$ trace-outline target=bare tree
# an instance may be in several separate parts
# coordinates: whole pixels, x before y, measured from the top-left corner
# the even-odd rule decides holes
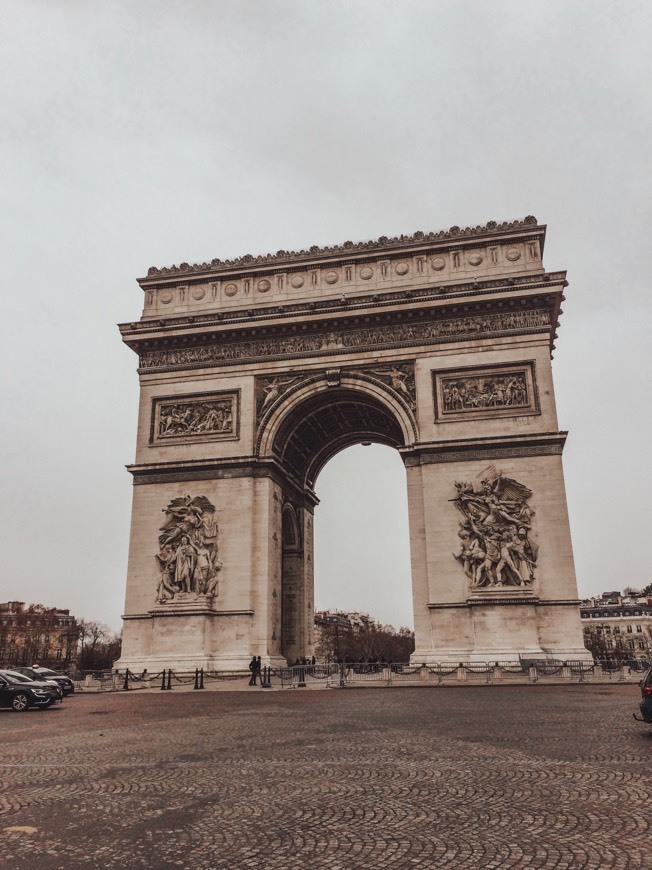
[[[112,654],[110,650],[116,647],[116,636],[106,624],[95,620],[80,620],[78,624],[79,634],[79,662],[82,670],[90,670],[111,667],[114,659],[109,660]],[[119,653],[114,658],[119,657]]]

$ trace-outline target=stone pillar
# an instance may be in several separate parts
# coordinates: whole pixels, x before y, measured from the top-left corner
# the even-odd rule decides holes
[[[490,449],[486,444],[464,444],[464,449],[425,448],[404,453],[408,479],[416,644],[412,661],[518,661],[520,657],[549,655],[569,660],[591,658],[584,646],[578,611],[578,602],[560,452],[565,433],[532,437],[520,446],[511,436],[498,447]],[[514,510],[522,510],[528,538],[538,547],[532,568],[534,579],[521,583],[503,566],[503,583],[497,583],[482,572],[480,584],[476,577],[477,560],[469,578],[455,556],[463,551],[459,533],[465,516],[453,503],[459,495],[456,483],[478,490],[464,495],[478,506],[478,522],[483,521],[499,548],[510,524],[515,537],[519,518],[505,520],[511,503]],[[530,496],[520,502],[516,496],[484,494],[478,480],[485,474],[517,483]],[[496,517],[493,528],[489,505],[495,504]]]

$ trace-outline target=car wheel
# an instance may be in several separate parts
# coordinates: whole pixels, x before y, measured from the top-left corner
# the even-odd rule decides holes
[[[29,699],[27,695],[23,692],[19,692],[14,695],[12,699],[12,706],[13,710],[17,712],[21,712],[27,710],[29,706]]]

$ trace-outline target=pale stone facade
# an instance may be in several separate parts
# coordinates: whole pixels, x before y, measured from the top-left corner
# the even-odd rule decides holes
[[[335,453],[354,443],[377,441],[400,450],[407,474],[417,661],[513,659],[523,656],[589,657],[583,646],[561,460],[566,433],[558,431],[550,360],[566,281],[564,272],[546,273],[541,260],[546,228],[529,217],[523,221],[303,251],[151,270],[140,282],[145,297],[141,321],[120,326],[124,341],[139,354],[141,388],[133,508],[121,668],[166,667],[244,668],[253,653],[275,666],[313,653],[313,551],[314,483],[322,467]]]
[[[40,665],[57,669],[70,667],[77,660],[77,647],[80,631],[75,618],[68,609],[62,609],[36,604],[27,605],[23,602],[13,601],[0,604],[0,667],[31,666],[36,662]]]
[[[580,609],[582,624],[586,645],[597,659],[624,661],[637,659],[646,662],[652,661],[652,595],[631,591],[623,594],[619,592],[603,593],[600,598],[593,598],[582,600]]]

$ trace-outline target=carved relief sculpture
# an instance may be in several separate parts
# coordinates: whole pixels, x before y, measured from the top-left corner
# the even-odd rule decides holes
[[[297,374],[286,372],[270,377],[257,377],[255,383],[256,409],[256,420],[259,424],[265,414],[280,397],[285,395],[293,387],[308,378],[325,374],[330,386],[339,385],[342,374],[359,373],[372,376],[393,389],[412,411],[416,408],[416,392],[414,370],[414,363],[401,361],[381,368],[363,367],[335,369],[322,369],[306,370]]]
[[[292,386],[301,380],[305,375],[288,376],[262,377],[256,379],[256,419],[259,421],[276,400]]]
[[[464,516],[458,533],[461,543],[460,553],[453,555],[462,566],[474,589],[502,587],[529,587],[534,582],[538,548],[533,538],[532,527],[533,510],[527,504],[533,492],[519,482],[505,477],[491,465],[472,482],[455,482],[457,494],[451,501]]]
[[[384,347],[400,344],[427,344],[494,334],[549,329],[551,322],[549,310],[533,309],[437,320],[427,323],[399,324],[328,332],[313,335],[264,338],[174,349],[145,351],[140,354],[140,367],[148,370],[173,366],[188,366],[223,363],[264,358],[321,355],[329,351]]]
[[[405,364],[398,363],[379,369],[375,369],[367,368],[362,370],[380,379],[398,393],[411,410],[415,410],[416,406],[416,393],[414,373],[414,363]]]
[[[150,444],[180,443],[189,441],[218,440],[237,437],[237,393],[210,393],[172,398],[156,398],[153,402]]]
[[[435,399],[435,414],[438,422],[495,416],[518,416],[539,412],[537,389],[533,362],[528,362],[519,366],[481,367],[459,371],[441,371],[433,372]]]
[[[168,519],[160,529],[159,542],[160,550],[156,557],[159,573],[156,597],[157,602],[163,604],[174,600],[183,601],[191,596],[212,598],[218,596],[218,574],[222,567],[218,557],[218,527],[213,518],[216,509],[205,496],[186,496],[172,500],[164,511]]]

